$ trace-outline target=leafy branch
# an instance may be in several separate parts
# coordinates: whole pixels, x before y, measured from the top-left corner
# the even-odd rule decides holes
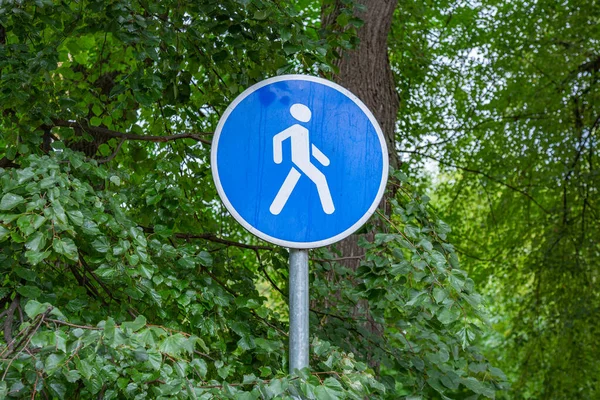
[[[162,143],[175,140],[188,139],[193,139],[204,144],[211,145],[211,141],[202,137],[212,135],[212,132],[188,133],[160,136],[146,135],[141,135],[137,134],[120,132],[101,127],[95,127],[80,122],[76,122],[57,119],[53,119],[53,126],[60,127],[66,127],[70,128],[81,129],[93,135],[100,135],[112,138],[119,138],[123,140],[145,141],[149,142]]]
[[[456,165],[445,161],[427,154],[415,151],[405,150],[398,150],[402,153],[413,154],[427,158],[435,161],[441,164],[467,172],[484,176],[485,177],[492,181],[502,185],[528,198],[537,206],[543,211],[547,214],[551,213],[544,207],[534,198],[530,194],[523,190],[499,179],[491,175],[486,172],[467,167]]]

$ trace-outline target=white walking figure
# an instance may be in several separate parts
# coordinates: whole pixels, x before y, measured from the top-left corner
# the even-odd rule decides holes
[[[330,161],[314,144],[310,144],[308,129],[299,124],[295,124],[290,127],[277,134],[273,138],[273,152],[274,162],[278,164],[282,163],[282,144],[287,138],[291,138],[291,159],[295,167],[292,167],[285,180],[278,192],[269,209],[272,214],[278,215],[282,210],[301,176],[299,170],[311,180],[316,186],[323,210],[327,214],[332,214],[335,209],[325,175],[311,163],[311,149],[312,151],[312,156],[324,166],[328,166]],[[311,118],[311,111],[306,105],[295,103],[290,108],[290,113],[297,120],[301,122],[308,122]]]

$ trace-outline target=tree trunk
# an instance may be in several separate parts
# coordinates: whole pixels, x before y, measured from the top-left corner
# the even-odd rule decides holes
[[[395,127],[400,104],[388,56],[387,38],[389,33],[397,0],[359,0],[358,3],[366,7],[365,11],[354,15],[364,21],[364,25],[358,30],[359,43],[356,48],[343,54],[336,64],[340,71],[334,76],[334,80],[360,98],[374,115],[383,131],[388,149],[390,167],[398,168],[399,163],[395,148]],[[337,244],[337,248],[341,253],[342,263],[355,272],[366,252],[358,245],[359,235],[355,234]],[[354,319],[367,319],[363,326],[376,336],[382,335],[382,327],[375,322],[369,310],[368,302],[360,301],[352,311]],[[337,26],[337,19],[343,8],[342,1],[338,0],[332,5],[323,6],[322,13],[323,29],[328,30],[344,29]],[[379,370],[379,359],[371,354],[365,354],[371,366],[377,371]],[[379,208],[384,212],[389,214],[385,195]],[[331,281],[336,280],[336,271],[332,270],[327,273],[326,278]],[[364,234],[367,240],[373,240],[375,231]],[[330,302],[336,303],[333,297]]]
[[[355,14],[365,23],[358,31],[359,44],[354,50],[344,53],[336,63],[340,73],[335,75],[335,81],[359,97],[373,113],[383,131],[388,149],[390,166],[396,168],[399,164],[397,155],[395,151],[395,126],[400,103],[396,90],[394,77],[389,63],[387,41],[397,0],[361,0],[357,2],[367,7],[365,11]],[[356,258],[364,255],[364,250],[357,245],[359,235],[353,235],[341,242],[338,246],[343,258],[349,258],[344,264],[353,269],[357,269],[361,259]],[[327,29],[336,29],[336,21],[342,10],[342,2],[338,0],[333,6],[324,6],[322,15],[323,27]],[[385,210],[385,197],[380,208]],[[373,237],[373,233],[367,235]]]

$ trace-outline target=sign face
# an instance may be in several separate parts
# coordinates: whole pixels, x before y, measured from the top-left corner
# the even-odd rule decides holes
[[[211,158],[212,173],[219,195],[234,218],[253,234],[269,242],[292,248],[312,248],[329,245],[346,237],[363,225],[376,209],[383,195],[388,175],[388,155],[383,134],[373,115],[359,99],[341,86],[323,79],[304,75],[284,75],[262,81],[247,89],[233,101],[221,118],[213,138]]]

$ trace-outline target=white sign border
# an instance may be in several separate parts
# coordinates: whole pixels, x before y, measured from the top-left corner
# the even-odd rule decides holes
[[[388,178],[389,170],[388,150],[383,132],[374,116],[362,101],[348,90],[337,84],[322,78],[297,74],[290,74],[269,78],[253,85],[240,94],[228,107],[220,119],[213,137],[211,153],[211,167],[213,179],[219,196],[230,213],[244,228],[254,235],[268,242],[285,247],[299,249],[309,249],[327,246],[348,237],[362,226],[376,210],[384,194]],[[366,115],[375,129],[381,145],[383,161],[382,176],[378,192],[372,204],[367,211],[359,220],[346,230],[330,238],[311,242],[297,242],[278,239],[262,232],[248,223],[236,210],[230,202],[222,187],[218,173],[217,160],[218,144],[222,129],[229,116],[237,106],[248,96],[257,90],[272,83],[288,80],[298,80],[316,82],[332,88],[342,93],[354,102]]]

